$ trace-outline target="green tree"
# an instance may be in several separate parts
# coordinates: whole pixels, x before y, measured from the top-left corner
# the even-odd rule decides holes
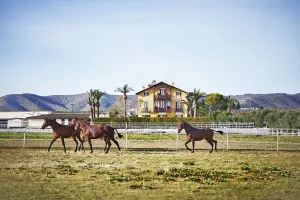
[[[100,112],[100,98],[101,100],[102,96],[106,94],[106,92],[99,91],[98,89],[93,91],[94,100],[96,101],[95,105],[97,113],[97,118],[99,118]]]
[[[227,120],[227,116],[225,112],[219,112],[216,116],[216,121],[219,122],[226,122]]]
[[[212,110],[219,110],[219,109],[221,106],[223,102],[224,98],[224,96],[218,93],[212,93],[208,95],[205,101],[205,104],[208,106],[210,110],[209,115],[210,115]]]
[[[291,111],[290,112],[286,112],[281,118],[279,121],[280,124],[282,128],[294,128],[296,127],[297,117],[296,113]]]
[[[127,97],[128,99],[127,95],[129,92],[134,91],[131,87],[127,86],[129,85],[127,84],[122,87],[118,87],[117,90],[114,91],[119,92],[123,94],[124,106],[125,109],[124,112],[125,119],[127,119],[127,108],[126,110],[127,104]]]
[[[249,114],[253,116],[253,120],[255,124],[256,127],[263,127],[268,124],[265,123],[265,117],[272,111],[269,109],[263,109],[261,110],[256,110],[250,113],[252,114]]]
[[[268,126],[266,127],[273,128],[278,128],[280,127],[279,123],[279,119],[283,116],[283,112],[277,110],[273,110],[267,114],[264,119],[264,123]]]
[[[227,107],[227,112],[230,113],[231,113],[231,109],[234,108],[235,108],[235,104],[237,104],[238,106],[239,103],[237,99],[229,97],[231,96],[229,95],[230,96],[226,99]]]

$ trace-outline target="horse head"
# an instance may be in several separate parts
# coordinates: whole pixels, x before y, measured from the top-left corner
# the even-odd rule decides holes
[[[183,128],[184,130],[184,123],[186,122],[182,121],[179,125],[178,128],[178,132],[179,134],[182,130]]]
[[[75,118],[73,123],[75,124],[75,130],[81,129],[86,126],[86,125],[81,119]]]
[[[46,118],[45,117],[43,124],[41,128],[44,129],[49,126],[51,122],[50,123],[50,119]]]
[[[70,124],[72,126],[76,126],[76,124],[77,124],[79,119],[76,117],[73,119],[72,120]]]

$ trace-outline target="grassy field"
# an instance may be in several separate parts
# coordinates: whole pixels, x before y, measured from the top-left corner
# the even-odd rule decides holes
[[[237,150],[230,151],[220,150],[209,155],[207,149],[203,150],[199,149],[193,154],[181,148],[178,152],[171,148],[154,148],[160,145],[160,141],[148,141],[150,148],[140,148],[122,149],[122,153],[118,153],[114,145],[109,154],[104,154],[102,150],[103,143],[99,142],[101,149],[96,147],[95,151],[92,155],[88,151],[74,153],[69,145],[67,153],[63,152],[60,142],[48,153],[46,148],[37,147],[31,148],[0,147],[0,199],[136,199],[298,199],[300,195],[300,153],[284,151],[278,153],[273,151]],[[142,142],[146,144],[147,140]]]

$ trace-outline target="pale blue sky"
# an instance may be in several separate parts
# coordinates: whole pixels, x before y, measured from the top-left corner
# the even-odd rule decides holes
[[[208,93],[216,92],[226,95],[232,95],[248,93],[287,93],[291,94],[300,93],[300,0],[294,0],[146,0],[127,0],[83,1],[66,0],[48,1],[0,0],[0,97],[9,94],[32,93],[39,95],[70,94],[84,93],[90,89],[99,89],[110,94],[116,94],[116,88],[128,84],[137,92],[154,79],[158,81],[175,82],[175,86],[190,92],[195,88]]]

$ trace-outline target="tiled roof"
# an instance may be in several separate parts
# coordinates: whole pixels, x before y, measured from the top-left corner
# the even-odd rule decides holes
[[[176,89],[180,91],[184,92],[188,94],[189,93],[185,91],[173,86],[161,81],[161,82],[158,83],[150,86],[150,87],[144,89],[136,93],[137,96],[138,94],[145,91],[149,89],[157,86],[161,84],[164,84]]]

